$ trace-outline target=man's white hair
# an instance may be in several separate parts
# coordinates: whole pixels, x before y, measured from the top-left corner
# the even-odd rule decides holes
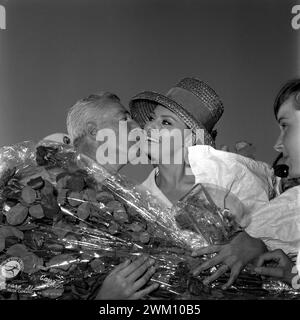
[[[104,106],[106,101],[109,100],[117,102],[121,102],[118,96],[112,93],[108,92],[99,92],[101,93],[93,94],[89,95],[89,96],[78,101],[71,107],[67,115],[67,131],[72,143],[77,139],[84,136],[86,134],[85,130],[87,122],[91,120],[99,119],[99,112]]]

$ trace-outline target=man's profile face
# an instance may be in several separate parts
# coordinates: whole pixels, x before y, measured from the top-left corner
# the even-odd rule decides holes
[[[101,119],[99,122],[99,129],[108,128],[112,129],[116,134],[118,137],[119,133],[119,122],[121,121],[125,123],[126,122],[127,123],[128,133],[132,130],[140,127],[138,125],[131,117],[130,114],[121,103],[113,101],[107,101],[103,109],[103,114],[101,115]]]
[[[98,141],[97,137],[99,137],[99,131],[101,134],[101,130],[111,129],[114,133],[116,144],[115,148],[116,158],[117,163],[119,163],[119,157],[122,156],[127,159],[128,153],[129,148],[136,144],[136,141],[128,141],[129,133],[133,131],[140,128],[136,122],[131,118],[130,114],[120,102],[113,101],[109,100],[110,101],[106,101],[102,112],[97,121],[97,133],[95,147],[98,149],[105,141]],[[113,143],[109,146],[113,149]]]

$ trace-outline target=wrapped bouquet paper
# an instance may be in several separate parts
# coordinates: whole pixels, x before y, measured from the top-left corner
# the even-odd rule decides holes
[[[0,148],[0,199],[1,203],[0,224],[0,297],[4,299],[93,299],[107,274],[117,265],[129,257],[134,258],[146,253],[156,260],[156,272],[151,280],[162,285],[152,296],[167,299],[182,299],[194,297],[207,298],[219,298],[224,295],[216,286],[204,287],[201,280],[206,274],[194,279],[190,271],[201,261],[190,256],[189,240],[199,246],[216,241],[227,239],[237,230],[228,215],[220,214],[212,199],[203,191],[210,206],[199,212],[199,206],[190,207],[189,211],[192,215],[205,216],[205,221],[216,221],[215,227],[208,229],[202,220],[196,219],[197,232],[190,231],[188,238],[179,225],[174,224],[174,212],[160,208],[150,194],[141,192],[135,185],[120,175],[112,174],[84,155],[77,155],[70,146],[55,144],[42,144],[37,146],[31,142],[26,142],[10,147]],[[250,287],[257,292],[262,290],[262,283],[259,277],[243,277],[239,286],[239,290]]]
[[[190,249],[194,246],[202,246],[208,243],[201,235],[190,232],[187,236],[173,220],[174,212],[169,212],[162,208],[148,192],[144,192],[119,174],[113,175],[85,155],[77,155],[71,147],[54,143],[41,144],[37,146],[31,142],[25,142],[14,146],[0,149],[1,164],[0,177],[1,184],[0,193],[1,206],[0,227],[0,257],[2,294],[12,293],[21,297],[40,298],[93,298],[97,289],[110,270],[129,256],[134,257],[147,253],[157,261],[157,271],[152,280],[160,283],[162,289],[158,295],[166,296],[166,292],[177,296],[188,291],[188,278],[182,283],[182,273],[189,266],[189,271],[196,260],[190,257]]]
[[[203,145],[188,147],[188,158],[191,170],[195,177],[196,184],[201,183],[209,193],[214,201],[220,208],[224,209],[228,208],[239,224],[243,227],[248,226],[251,220],[251,215],[260,208],[269,202],[272,197],[274,192],[273,183],[273,171],[268,164],[258,161],[233,153],[217,150],[209,146]]]

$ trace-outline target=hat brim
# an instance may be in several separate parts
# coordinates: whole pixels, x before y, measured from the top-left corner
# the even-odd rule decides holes
[[[214,140],[203,124],[195,119],[189,112],[185,110],[183,106],[168,97],[158,93],[150,91],[145,91],[133,97],[129,103],[130,110],[132,118],[143,128],[149,120],[149,116],[153,113],[158,104],[163,106],[175,114],[191,129],[195,132],[198,128],[204,130],[204,144],[209,145],[215,147],[215,143]]]

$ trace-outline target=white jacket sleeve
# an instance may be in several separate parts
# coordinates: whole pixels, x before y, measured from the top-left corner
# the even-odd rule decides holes
[[[245,227],[249,224],[252,212],[256,212],[260,208],[269,202],[273,189],[273,172],[268,164],[250,159],[237,154],[218,150],[206,145],[196,145],[188,148],[188,158],[191,170],[195,177],[196,183],[200,183],[211,186],[216,186],[222,189],[230,192],[242,206],[240,211],[241,205],[236,205],[233,213],[241,225]]]
[[[281,249],[287,253],[297,253],[300,247],[300,186],[289,189],[279,196],[270,201],[269,204],[262,207],[252,215],[250,224],[245,230],[252,236],[258,238],[264,241],[270,250]]]

